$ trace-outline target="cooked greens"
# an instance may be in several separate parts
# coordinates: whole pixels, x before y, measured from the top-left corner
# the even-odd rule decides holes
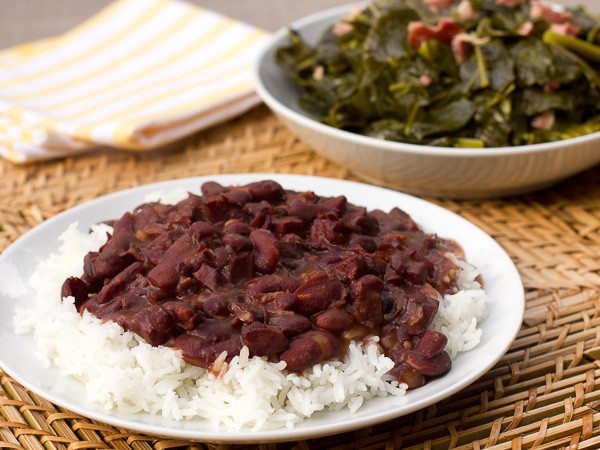
[[[326,31],[314,46],[307,44],[296,30],[289,29],[289,43],[277,50],[277,61],[300,90],[299,105],[323,123],[353,132],[388,140],[451,147],[502,147],[560,140],[600,131],[600,21],[582,8],[555,10],[535,0],[458,0],[453,3],[446,0],[376,0],[363,9],[347,16]]]

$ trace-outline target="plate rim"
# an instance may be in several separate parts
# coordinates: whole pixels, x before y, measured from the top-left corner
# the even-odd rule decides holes
[[[351,419],[332,426],[329,422],[322,424],[310,424],[306,426],[296,426],[290,429],[282,428],[258,431],[229,431],[222,429],[215,431],[197,431],[186,428],[178,428],[135,421],[130,415],[104,411],[99,404],[95,410],[90,410],[84,406],[79,406],[29,382],[29,380],[13,369],[5,360],[0,346],[0,365],[5,372],[26,388],[55,404],[66,408],[83,416],[115,426],[131,429],[151,435],[208,442],[238,443],[281,442],[319,437],[347,432],[387,421],[406,415],[440,401],[470,385],[492,368],[507,352],[521,327],[525,306],[524,290],[521,278],[509,255],[494,239],[479,227],[455,213],[443,207],[414,196],[397,191],[364,183],[328,177],[305,175],[270,173],[248,173],[244,174],[230,174],[208,175],[175,179],[146,184],[110,193],[82,203],[59,213],[29,230],[7,247],[0,255],[0,262],[3,262],[19,251],[22,243],[66,217],[118,197],[138,197],[141,204],[144,200],[143,195],[167,187],[176,188],[178,184],[196,183],[199,189],[201,182],[238,179],[240,184],[265,179],[273,179],[285,187],[286,179],[298,182],[314,180],[327,184],[335,185],[337,191],[348,193],[343,187],[381,191],[396,196],[400,199],[453,216],[463,226],[473,227],[488,238],[507,259],[509,263],[508,268],[520,288],[518,302],[518,326],[516,315],[507,336],[504,350],[489,361],[485,368],[476,371],[476,376],[466,378],[448,387],[443,386],[433,398],[415,402],[407,407],[403,405],[401,413],[396,408],[373,415]],[[398,204],[399,208],[404,208],[402,204]],[[234,184],[231,180],[226,183]],[[4,294],[0,293],[0,299]]]

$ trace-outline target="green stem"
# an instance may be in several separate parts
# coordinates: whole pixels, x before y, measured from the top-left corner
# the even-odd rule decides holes
[[[596,63],[600,63],[600,46],[591,43],[574,37],[558,34],[548,30],[543,35],[543,40],[545,43],[552,44],[562,47],[569,50],[585,59]]]

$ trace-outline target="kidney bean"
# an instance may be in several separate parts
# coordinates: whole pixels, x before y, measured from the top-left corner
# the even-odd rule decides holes
[[[229,308],[231,301],[227,298],[220,296],[214,295],[207,298],[204,302],[202,306],[204,313],[209,316],[215,318],[224,318],[230,315],[230,311]]]
[[[160,305],[150,305],[136,313],[128,322],[128,328],[141,336],[149,343],[154,346],[163,344],[170,338],[174,331],[174,320],[172,315],[164,308]]]
[[[288,348],[289,342],[285,335],[278,327],[257,322],[247,325],[243,325],[241,331],[242,342],[247,346],[252,355],[261,356],[271,355],[280,353]]]
[[[262,273],[267,274],[274,271],[279,259],[279,244],[277,239],[270,231],[262,229],[258,229],[250,232],[250,238],[254,246],[254,261],[256,270]]]
[[[269,294],[274,297],[276,304],[280,309],[285,310],[291,310],[295,309],[297,305],[299,300],[297,295],[293,293],[280,292]]]
[[[113,277],[129,265],[134,259],[131,254],[127,253],[133,240],[137,239],[132,231],[125,231],[120,233],[115,233],[102,248],[99,254],[94,260],[94,270],[97,276],[101,278],[109,278]]]
[[[287,338],[291,338],[297,335],[305,332],[311,329],[312,327],[311,321],[305,316],[300,314],[293,313],[291,314],[283,314],[271,315],[268,322],[281,330]]]
[[[327,310],[320,313],[315,316],[315,322],[316,326],[322,329],[336,333],[342,332],[351,328],[354,323],[354,317],[346,311],[338,308],[333,308],[328,310]]]
[[[405,360],[407,364],[424,375],[429,376],[438,376],[448,371],[451,366],[451,359],[447,352],[443,351],[430,358],[426,357],[417,351],[411,351],[406,356]]]
[[[300,200],[295,200],[290,203],[289,208],[289,215],[297,217],[301,219],[305,222],[310,222],[331,210],[325,206],[317,204],[311,203],[307,203]]]
[[[201,187],[201,191],[204,196],[209,196],[216,195],[222,193],[227,192],[229,189],[223,186],[216,182],[212,181],[208,181],[208,182],[203,183]]]
[[[250,251],[253,249],[253,242],[247,237],[240,234],[228,233],[222,237],[222,244],[228,247],[235,253]]]
[[[345,303],[347,294],[345,286],[338,280],[328,278],[314,277],[307,281],[297,289],[295,293],[299,299],[296,310],[302,314],[309,316],[324,310],[334,305],[340,305]]]
[[[66,279],[61,288],[61,298],[69,297],[70,296],[74,298],[74,303],[77,310],[79,311],[81,307],[88,299],[88,289],[86,283],[78,277],[71,277]]]
[[[249,184],[245,187],[251,196],[253,201],[264,200],[273,202],[281,200],[283,198],[284,192],[283,188],[279,184],[274,181],[270,180],[265,180],[263,181],[255,182]]]
[[[220,356],[223,351],[227,351],[226,361],[230,362],[233,357],[239,354],[242,344],[239,335],[219,341],[207,341],[201,337],[189,334],[181,334],[175,339],[174,348],[181,350],[183,359],[188,363],[209,369],[215,360]]]
[[[335,355],[341,349],[341,340],[336,336],[325,331],[316,330],[312,330],[297,336],[290,343],[288,349],[279,355],[280,360],[285,361],[287,370],[297,371],[301,371]]]
[[[190,305],[182,301],[173,300],[165,302],[162,305],[167,311],[171,313],[177,323],[185,330],[191,330],[197,327],[199,323],[203,320],[201,315]]]
[[[300,281],[294,278],[285,276],[275,275],[268,275],[250,280],[246,283],[247,293],[250,298],[256,297],[261,294],[276,292],[293,292],[301,285]]]
[[[399,315],[395,321],[401,329],[411,334],[420,334],[424,332],[426,328],[431,322],[439,306],[439,302],[435,299],[428,297],[421,293],[412,293],[407,296],[407,302],[406,307],[403,313]]]
[[[142,272],[143,264],[139,262],[135,262],[118,274],[107,283],[98,294],[95,300],[96,303],[100,304],[108,302],[113,298],[130,283],[134,280],[136,276]]]
[[[428,358],[432,358],[435,355],[441,352],[445,347],[447,343],[448,339],[445,335],[439,332],[435,331],[426,331],[420,338],[415,348],[415,350],[423,355]]]
[[[383,320],[383,302],[382,298],[383,284],[382,279],[370,274],[362,277],[358,280],[352,283],[350,290],[351,294],[351,302],[349,307],[349,311],[355,318],[369,327],[372,328],[381,324]]]
[[[228,233],[239,234],[244,236],[248,236],[250,234],[251,230],[250,226],[238,219],[231,219],[224,224],[223,231],[224,233]]]

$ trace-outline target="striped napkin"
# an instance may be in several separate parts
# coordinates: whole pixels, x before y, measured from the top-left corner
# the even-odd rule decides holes
[[[117,0],[95,16],[63,35],[0,51],[0,155],[17,163],[81,153],[102,146],[141,150],[157,147],[242,113],[259,102],[252,86],[251,67],[258,49],[267,36],[266,32],[211,11],[177,0]]]

